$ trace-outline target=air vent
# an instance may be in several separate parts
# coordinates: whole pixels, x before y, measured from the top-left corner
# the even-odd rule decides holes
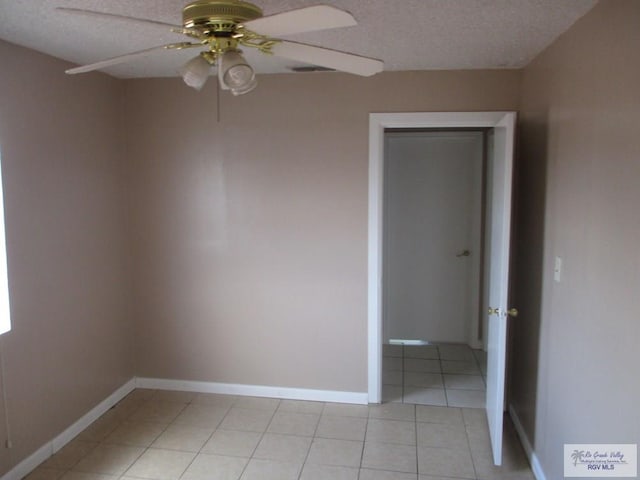
[[[300,67],[290,67],[290,70],[297,73],[320,72],[333,72],[337,71],[335,69],[319,66],[302,66]]]

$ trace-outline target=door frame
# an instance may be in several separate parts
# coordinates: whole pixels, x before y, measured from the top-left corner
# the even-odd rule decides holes
[[[386,128],[490,128],[507,125],[514,126],[515,112],[505,111],[495,112],[421,112],[399,113],[370,113],[369,118],[369,175],[368,216],[368,403],[381,403],[382,393],[382,251],[383,227],[383,191],[384,169],[384,133]]]

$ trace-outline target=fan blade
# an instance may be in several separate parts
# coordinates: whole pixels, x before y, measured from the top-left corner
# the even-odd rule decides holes
[[[68,74],[75,74],[84,73],[105,68],[111,66],[123,63],[157,50],[168,49],[181,49],[195,47],[202,47],[202,45],[198,43],[190,43],[187,42],[183,43],[179,43],[163,45],[150,48],[111,58],[91,64],[73,68],[65,71]]]
[[[97,11],[76,8],[58,7],[55,9],[68,13],[85,15],[105,17],[122,20],[132,21],[160,26],[167,28],[176,28],[181,30],[185,28],[181,25],[175,25],[164,22],[154,20],[109,13]]]
[[[347,12],[328,5],[318,5],[281,13],[246,22],[243,25],[250,30],[265,36],[271,36],[276,37],[327,29],[352,26],[357,24],[355,20],[351,14]]]
[[[384,69],[384,63],[379,60],[338,51],[294,42],[282,41],[275,44],[271,50],[274,55],[311,64],[334,69],[345,72],[363,76],[370,76],[380,72]]]

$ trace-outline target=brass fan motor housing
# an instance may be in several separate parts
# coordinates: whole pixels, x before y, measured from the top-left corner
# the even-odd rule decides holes
[[[262,17],[263,13],[261,9],[255,5],[241,0],[198,0],[186,5],[183,10],[183,24],[185,28],[202,30],[207,32],[223,34],[233,34],[238,24],[251,20]]]

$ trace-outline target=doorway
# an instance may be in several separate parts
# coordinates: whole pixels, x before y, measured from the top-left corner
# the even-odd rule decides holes
[[[382,390],[382,267],[383,221],[384,133],[386,129],[399,128],[488,128],[491,132],[487,157],[487,214],[485,248],[483,253],[488,277],[485,288],[487,296],[482,305],[482,312],[489,312],[483,319],[487,355],[486,410],[495,465],[499,465],[502,460],[502,441],[504,409],[507,317],[517,315],[517,310],[508,304],[511,201],[511,192],[516,112],[419,112],[415,113],[370,113],[369,132],[369,199],[368,254],[368,403],[380,403]]]
[[[484,408],[486,360],[482,347],[482,333],[480,327],[483,212],[486,129],[385,129],[384,145],[383,240],[383,346],[382,401],[444,406]]]

